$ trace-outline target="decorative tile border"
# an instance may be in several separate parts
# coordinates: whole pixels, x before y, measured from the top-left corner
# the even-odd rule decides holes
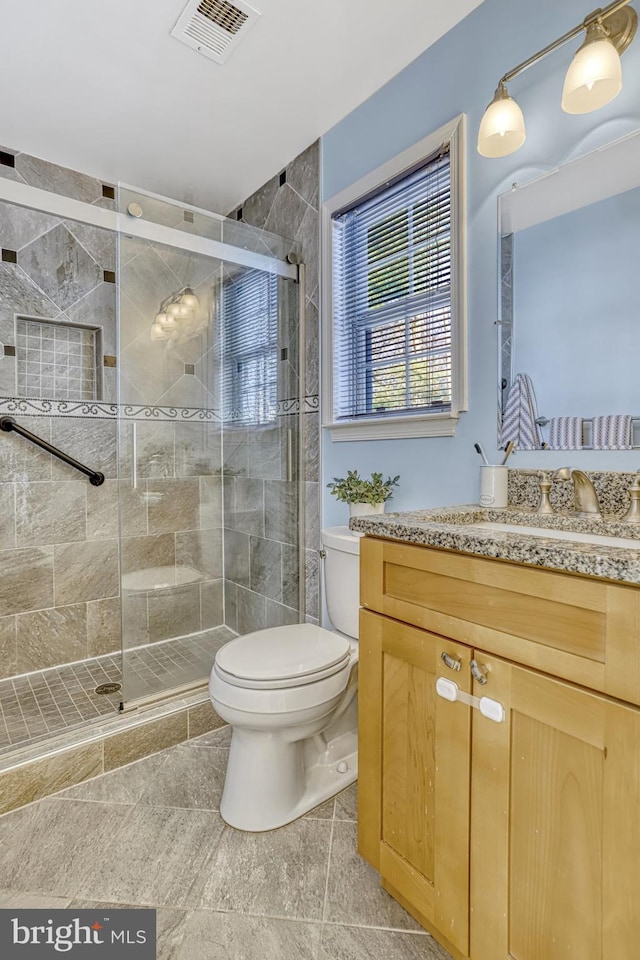
[[[2,397],[0,401],[0,415],[18,414],[39,417],[66,417],[114,419],[118,416],[118,405],[111,403],[101,403],[89,401],[72,401],[14,397]]]
[[[278,416],[294,414],[300,412],[300,403],[298,398],[290,398],[278,402],[277,412]],[[319,412],[320,400],[319,395],[307,395],[304,400],[304,405],[303,412],[306,414]]]
[[[126,404],[117,407],[120,418],[125,419],[159,421],[185,421],[220,422],[221,418],[218,412],[210,408],[163,407],[157,406],[145,406]]]
[[[87,401],[72,401],[14,397],[0,398],[0,416],[16,414],[37,417],[61,417],[91,419],[116,419],[154,421],[175,421],[221,422],[222,418],[218,412],[211,408],[191,408],[185,407],[106,403]],[[296,397],[277,402],[277,416],[297,414],[300,410],[300,402]],[[309,395],[305,397],[303,413],[318,413],[320,405],[319,395]],[[225,422],[235,422],[236,418],[231,414],[224,418]]]
[[[43,417],[59,417],[93,419],[121,419],[155,421],[185,421],[220,422],[220,416],[215,410],[208,408],[169,407],[91,402],[58,401],[54,400],[11,397],[13,398],[0,398],[0,415],[20,414],[24,416]]]
[[[298,398],[289,398],[284,400],[278,401],[276,408],[276,417],[288,416],[300,413],[300,402]],[[250,426],[255,425],[254,421],[245,418],[241,412],[235,410],[229,410],[223,415],[222,419],[224,423]],[[305,397],[303,412],[306,414],[318,412],[320,407],[320,400],[319,395],[309,395]],[[264,425],[275,422],[270,415],[269,419],[257,425]]]

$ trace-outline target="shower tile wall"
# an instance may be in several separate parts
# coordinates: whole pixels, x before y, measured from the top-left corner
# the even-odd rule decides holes
[[[207,372],[209,343],[196,339],[170,350],[149,340],[149,325],[162,299],[187,284],[194,285],[206,311],[211,309],[213,263],[186,254],[160,253],[145,244],[123,238],[123,339],[119,357],[116,348],[116,246],[114,237],[106,231],[0,203],[0,407],[37,434],[106,475],[104,486],[93,488],[83,476],[13,433],[0,435],[0,678],[119,650],[121,642],[120,559],[118,549],[118,498],[121,510],[123,575],[156,566],[188,568],[187,583],[147,593],[128,583],[125,616],[129,647],[222,624],[222,582],[220,432]],[[17,397],[16,317],[98,327],[102,335],[104,403],[85,408],[62,397],[77,416],[45,416],[46,404],[22,400],[19,409],[11,409],[7,398]],[[17,152],[13,166],[0,164],[0,175],[100,206],[113,207],[113,188],[87,176]],[[116,420],[116,361],[122,370],[121,418]]]
[[[279,438],[286,437],[286,424],[250,429],[224,426],[225,550],[235,558],[236,567],[226,568],[227,623],[233,627],[230,617],[236,611],[238,629],[244,630],[296,621],[297,585],[297,537],[291,528],[293,487],[289,488],[285,478],[285,461]],[[293,240],[306,266],[306,341],[305,346],[307,394],[305,408],[306,549],[305,556],[306,617],[316,623],[319,616],[319,329],[319,144],[318,140],[228,215],[232,218]],[[288,400],[294,393],[278,398]]]
[[[82,476],[15,434],[2,434],[0,446],[0,677],[118,650],[120,640],[117,508],[114,493],[117,472],[115,420],[35,416],[15,412],[16,418],[34,432],[102,472],[108,478],[101,488],[92,487]],[[68,378],[58,376],[59,400],[79,399],[69,396],[69,341],[52,336],[52,350],[39,351],[41,367],[36,371],[35,336],[19,337],[25,326],[65,332],[77,325],[99,328],[104,355],[116,356],[116,286],[112,281],[116,265],[116,240],[110,233],[2,202],[0,206],[0,397],[56,398],[54,367]],[[113,188],[93,178],[17,152],[12,165],[0,164],[0,175],[102,207],[113,208]],[[101,369],[102,395],[96,397],[108,403],[116,400],[116,368]],[[58,328],[37,321],[60,322]]]
[[[16,415],[28,428],[106,475],[105,484],[96,488],[69,467],[13,434],[1,434],[0,447],[0,678],[119,650],[121,642],[118,538],[117,421]],[[122,424],[124,455],[120,485],[123,532],[122,553],[123,575],[156,566],[188,568],[190,583],[147,593],[130,585],[125,606],[128,647],[207,629],[222,623],[221,538],[221,478],[215,474],[219,460],[219,431],[217,450],[210,445],[210,424],[152,423],[137,421],[137,488],[132,487],[133,457],[126,438],[132,436],[133,422]]]
[[[1,640],[0,676],[7,676],[117,650],[120,644],[117,514],[114,492],[116,481],[116,422],[104,419],[89,421],[56,417],[25,417],[16,418],[34,432],[106,474],[103,487],[93,487],[77,473],[15,434],[3,434],[0,443],[0,497],[2,501],[0,547],[0,632]]]
[[[116,401],[116,369],[104,365],[104,358],[116,355],[116,239],[110,232],[92,226],[61,220],[52,216],[0,201],[0,396],[56,396],[52,383],[36,394],[26,391],[26,377],[31,374],[34,389],[36,376],[52,379],[54,359],[59,368],[69,360],[62,336],[58,346],[54,344],[48,370],[35,371],[32,358],[16,356],[17,338],[16,326],[20,318],[42,319],[99,328],[102,344],[100,389],[95,399],[112,402]],[[0,175],[98,206],[114,209],[113,187],[83,174],[62,168],[48,162],[3,148],[14,160],[14,166],[0,164]],[[69,395],[69,385],[61,384],[57,399],[80,399]]]

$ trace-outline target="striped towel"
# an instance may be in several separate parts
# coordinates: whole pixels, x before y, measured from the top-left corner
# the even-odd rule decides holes
[[[501,437],[500,446],[505,447],[510,440],[514,441],[518,450],[532,450],[541,448],[543,443],[541,431],[536,421],[538,415],[535,394],[531,378],[526,374],[518,373],[510,389],[502,421]]]
[[[557,450],[576,450],[582,448],[583,418],[571,416],[557,417],[551,418],[549,422],[549,448]]]
[[[611,415],[593,417],[593,432],[592,443],[593,449],[601,449],[612,450],[631,449],[631,415]]]

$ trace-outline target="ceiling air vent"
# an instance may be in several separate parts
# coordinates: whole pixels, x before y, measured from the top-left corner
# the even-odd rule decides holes
[[[231,52],[245,36],[261,14],[243,0],[236,0],[232,3],[227,0],[190,0],[170,34],[201,54],[218,63],[224,63]]]

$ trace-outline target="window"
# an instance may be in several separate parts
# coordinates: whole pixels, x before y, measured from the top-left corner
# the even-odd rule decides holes
[[[330,354],[331,381],[324,384],[333,399],[328,413],[333,439],[453,434],[458,416],[465,404],[464,347],[464,293],[460,119],[447,130],[427,139],[356,186],[344,204],[345,194],[328,203],[325,214],[329,250],[324,250],[331,265],[331,335],[324,347]]]
[[[248,424],[265,424],[275,421],[277,410],[278,336],[278,276],[257,270],[250,270],[227,281],[222,290],[222,312],[224,327],[224,375],[223,392],[225,404],[225,419]]]

